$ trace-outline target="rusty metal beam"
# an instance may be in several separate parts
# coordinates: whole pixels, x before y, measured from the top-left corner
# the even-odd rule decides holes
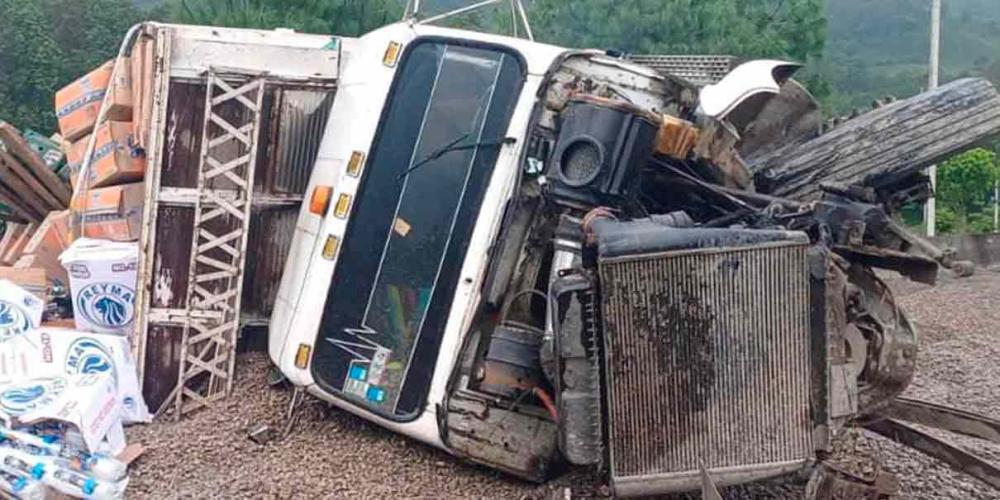
[[[894,441],[914,449],[934,458],[946,463],[953,468],[981,480],[995,489],[1000,491],[1000,468],[978,456],[959,448],[952,444],[923,432],[907,424],[890,418],[866,423],[865,428],[884,436]]]
[[[887,408],[880,412],[883,416],[936,428],[994,442],[1000,443],[1000,422],[985,416],[909,398],[898,398],[889,404]]]

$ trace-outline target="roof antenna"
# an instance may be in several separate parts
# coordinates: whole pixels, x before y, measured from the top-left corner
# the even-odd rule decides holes
[[[402,21],[408,21],[415,20],[419,14],[420,4],[420,0],[407,0],[406,6],[404,10]]]
[[[477,3],[463,7],[424,19],[416,21],[417,24],[430,24],[448,18],[471,12],[490,5],[501,3],[504,0],[484,0]],[[515,36],[519,35],[517,27],[517,19],[520,18],[520,24],[524,29],[526,38],[531,41],[535,40],[523,5],[522,0],[510,0]],[[410,0],[408,3],[404,20],[415,20],[419,6],[419,0]]]

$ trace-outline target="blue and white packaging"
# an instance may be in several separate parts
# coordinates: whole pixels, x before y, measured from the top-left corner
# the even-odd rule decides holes
[[[119,242],[82,238],[77,240],[59,257],[69,276],[73,310],[76,328],[81,331],[127,335],[132,333],[135,311],[135,292],[137,279],[138,243]]]
[[[0,386],[0,418],[8,428],[51,421],[69,424],[79,430],[86,451],[95,451],[99,449],[110,431],[120,423],[120,406],[111,374],[106,372],[81,375],[42,377],[28,379]]]
[[[9,280],[0,280],[0,342],[15,338],[40,325],[44,308],[44,302],[40,299]]]
[[[38,377],[71,376],[98,373],[107,373],[111,376],[116,393],[121,404],[122,421],[127,424],[149,422],[151,418],[143,399],[137,375],[137,369],[126,337],[110,334],[100,334],[61,328],[43,327],[31,331],[0,345],[0,384]]]

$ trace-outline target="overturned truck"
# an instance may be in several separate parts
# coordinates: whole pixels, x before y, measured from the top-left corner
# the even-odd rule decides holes
[[[563,49],[534,42],[409,22],[390,26],[345,43],[339,82],[295,228],[270,322],[269,354],[291,383],[347,411],[457,455],[537,482],[571,466],[605,471],[616,496],[632,496],[698,489],[709,478],[717,484],[737,484],[804,470],[821,462],[838,427],[867,424],[891,434],[906,406],[897,398],[911,380],[917,351],[917,334],[874,269],[891,269],[918,281],[933,282],[941,265],[966,273],[967,266],[906,230],[891,217],[901,206],[930,194],[922,168],[1000,131],[1000,97],[986,81],[967,80],[887,106],[824,133],[816,103],[791,77],[798,66],[778,61],[757,61],[738,66],[723,79],[700,88],[682,78],[602,52]]]

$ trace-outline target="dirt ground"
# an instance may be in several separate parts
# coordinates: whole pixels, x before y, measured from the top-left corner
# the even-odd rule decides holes
[[[289,437],[262,446],[249,440],[246,431],[251,425],[265,423],[279,429],[291,391],[266,387],[265,380],[268,363],[265,354],[242,354],[237,365],[237,382],[233,396],[217,408],[201,411],[180,422],[168,420],[128,429],[129,441],[145,444],[147,451],[132,469],[128,498],[551,498],[567,485],[593,487],[593,477],[574,473],[546,486],[529,484],[491,470],[459,461],[445,453],[394,434],[345,413],[327,409],[317,401],[308,400],[300,420]],[[988,415],[1000,414],[1000,273],[982,270],[974,277],[962,280],[945,277],[936,289],[893,278],[897,298],[917,327],[922,342],[917,375],[907,395]],[[973,499],[1000,498],[1000,493],[929,458],[862,431],[847,431],[837,441],[838,452],[868,470],[883,469],[897,475],[903,499]],[[801,496],[802,481],[784,480],[725,490],[726,498],[796,498]],[[956,439],[958,444],[1000,465],[1000,446],[971,439]]]

